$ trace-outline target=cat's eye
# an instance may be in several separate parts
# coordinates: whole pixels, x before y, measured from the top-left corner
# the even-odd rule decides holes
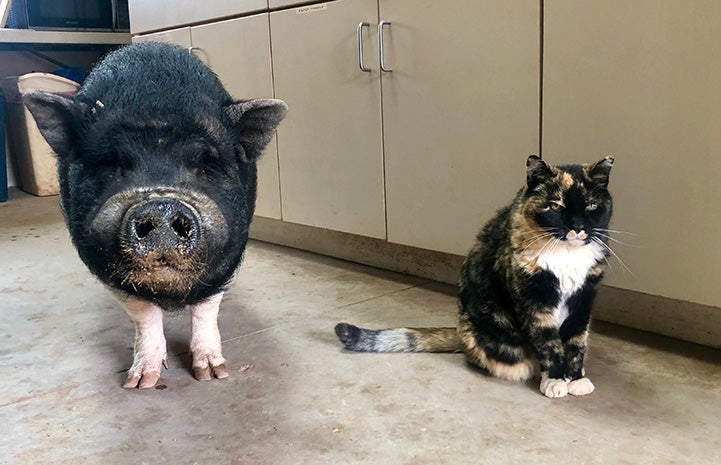
[[[558,212],[560,212],[565,207],[561,204],[556,202],[552,202],[551,204],[550,202],[550,207],[553,211]]]
[[[594,203],[593,203],[586,205],[586,210],[589,211],[594,211],[598,208],[598,204]]]

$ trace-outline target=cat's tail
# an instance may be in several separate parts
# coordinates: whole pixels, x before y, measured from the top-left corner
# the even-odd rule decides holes
[[[464,348],[460,338],[455,327],[435,328],[401,328],[374,330],[362,328],[346,323],[340,323],[335,326],[336,334],[347,349],[362,352],[463,352]]]

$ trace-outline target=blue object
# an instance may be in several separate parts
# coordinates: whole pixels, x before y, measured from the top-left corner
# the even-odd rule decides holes
[[[81,67],[71,67],[67,68],[64,68],[51,73],[74,81],[82,85],[86,77],[86,71]]]
[[[5,113],[5,100],[4,95],[0,91],[0,202],[4,202],[8,199],[7,176],[7,169],[5,147],[5,123],[4,119]]]

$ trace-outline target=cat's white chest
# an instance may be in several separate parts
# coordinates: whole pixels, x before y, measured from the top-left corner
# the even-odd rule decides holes
[[[566,303],[567,299],[577,291],[584,283],[590,269],[605,256],[602,246],[592,243],[580,246],[567,244],[566,242],[561,242],[547,251],[541,252],[536,261],[537,265],[544,269],[553,273],[559,281],[560,301],[558,307],[552,312],[559,327],[568,316],[569,311]]]
[[[590,269],[600,260],[604,258],[603,248],[599,245],[595,243],[586,244],[581,246],[569,245],[565,242],[562,242],[557,245],[539,254],[536,260],[537,265],[546,270],[551,272],[558,278],[561,292],[565,294],[572,294],[582,286]]]

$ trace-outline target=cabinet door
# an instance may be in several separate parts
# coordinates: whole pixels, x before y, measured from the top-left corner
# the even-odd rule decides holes
[[[283,8],[295,5],[307,4],[309,0],[268,0],[268,5],[270,9],[276,9]],[[317,7],[317,5],[310,5],[306,8],[312,9]]]
[[[276,97],[286,100],[291,110],[278,131],[278,143],[283,219],[292,222],[385,239],[385,224],[379,75],[375,54],[377,10],[376,0],[342,0],[321,5],[316,8],[299,8],[271,13],[272,50]],[[360,71],[358,61],[357,25],[364,20],[373,25],[364,30],[365,59],[374,70],[368,73]]]
[[[209,65],[219,77],[230,94],[236,99],[267,98],[273,97],[272,73],[270,51],[269,22],[268,13],[254,16],[197,26],[191,28],[192,41],[195,54]],[[281,214],[277,151],[277,143],[273,139],[258,162],[258,196],[256,206],[256,214],[260,216],[281,219]]]
[[[267,0],[245,0],[239,1],[217,0],[205,0],[201,1],[189,0],[129,0],[129,11],[131,22],[131,32],[137,33],[181,25],[201,22],[226,17],[254,12],[259,12],[268,8]]]
[[[706,1],[644,0],[630,2],[621,0],[546,1],[545,14],[543,151],[545,159],[567,162],[590,162],[609,154],[617,157],[609,185],[614,198],[613,229],[631,232],[636,236],[620,234],[614,238],[636,247],[609,242],[633,273],[629,273],[614,259],[606,282],[611,285],[657,295],[721,307],[721,248],[719,244],[721,192],[718,187],[721,171],[721,40],[718,20],[721,16],[721,2]]]
[[[172,43],[188,48],[191,46],[191,39],[190,28],[186,27],[161,32],[142,35],[132,37],[132,42],[134,43],[146,41],[152,41]]]
[[[528,155],[539,151],[539,116],[540,14],[538,0],[459,0],[452,2],[429,0],[380,0],[380,19],[393,23],[384,32],[385,65],[394,71],[382,74],[388,241],[457,254],[466,254],[474,241],[478,229],[498,209],[508,203],[525,181],[525,162]]]

